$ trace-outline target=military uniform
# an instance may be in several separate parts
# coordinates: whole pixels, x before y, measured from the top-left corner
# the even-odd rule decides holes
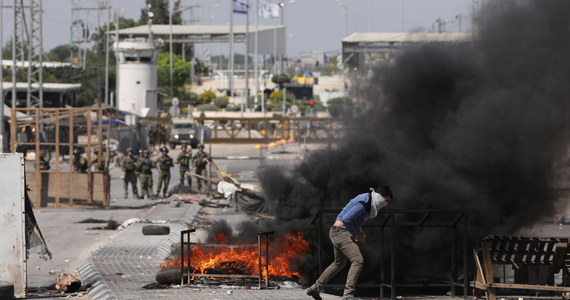
[[[124,197],[127,198],[128,196],[128,184],[131,183],[132,189],[133,197],[138,197],[137,181],[137,177],[135,172],[136,170],[136,158],[132,154],[131,150],[131,155],[127,155],[124,159],[122,166],[122,168],[124,175],[123,179],[124,185]]]
[[[106,169],[106,159],[104,153],[101,153],[101,159],[99,162],[98,157],[96,152],[94,153],[95,158],[92,161],[92,165],[96,164],[98,172],[99,171],[105,171]]]
[[[87,172],[88,166],[88,164],[87,159],[80,154],[76,154],[74,157],[73,166],[75,171],[81,172],[83,173]]]
[[[203,150],[204,146],[200,146],[198,151],[193,157],[194,165],[195,169],[195,173],[202,176],[206,176],[206,167],[209,157],[209,155],[204,151]],[[198,192],[199,191],[201,191],[202,182],[204,182],[205,181],[201,179],[197,179]]]
[[[139,177],[141,184],[141,192],[140,199],[144,198],[145,193],[149,199],[153,197],[152,188],[153,184],[152,173],[152,168],[155,168],[156,166],[149,157],[145,154],[139,161],[141,175],[140,173]]]
[[[191,176],[186,175],[186,171],[190,171],[192,159],[192,155],[191,150],[182,150],[180,154],[178,155],[177,160],[178,165],[179,163],[180,179],[180,186],[184,186],[184,178],[187,177],[188,185],[191,189],[192,185],[192,181]]]
[[[50,170],[50,166],[49,161],[48,161],[42,156],[40,156],[40,170]]]
[[[148,133],[149,144],[152,145],[153,149],[155,149],[156,139],[156,129],[155,125],[151,125],[149,130]]]
[[[157,161],[157,166],[159,171],[158,180],[157,191],[156,195],[159,195],[162,188],[164,197],[166,197],[170,180],[170,169],[173,165],[173,159],[167,154],[168,150],[164,151],[161,149],[167,149],[164,147],[160,149],[163,154]],[[163,189],[162,187],[163,183],[164,185]]]
[[[143,156],[143,151],[142,149],[138,151],[138,155],[134,158],[136,158],[135,167],[135,175],[138,180],[140,182],[140,186],[142,189],[142,180],[140,174],[141,176],[141,162],[140,162]],[[140,196],[139,198],[141,198]]]

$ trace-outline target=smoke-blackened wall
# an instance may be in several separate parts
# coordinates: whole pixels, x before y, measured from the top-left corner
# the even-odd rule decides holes
[[[351,134],[334,148],[312,153],[298,168],[286,174],[274,168],[265,170],[261,177],[266,196],[278,202],[276,213],[284,221],[310,218],[321,207],[341,207],[354,196],[380,184],[388,184],[393,188],[395,200],[391,208],[462,209],[469,211],[469,228],[473,241],[486,234],[509,234],[544,217],[552,215],[556,198],[550,190],[554,163],[565,152],[568,139],[568,115],[570,107],[570,34],[570,1],[497,1],[482,12],[480,27],[472,42],[460,44],[424,45],[401,54],[392,65],[377,68],[367,90],[367,97],[361,105],[365,107],[350,123]],[[422,247],[429,248],[429,243],[422,243]]]

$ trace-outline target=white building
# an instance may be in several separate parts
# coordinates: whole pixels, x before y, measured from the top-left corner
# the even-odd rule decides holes
[[[141,38],[133,39],[131,38],[120,41],[114,45],[114,50],[118,59],[117,72],[117,108],[122,111],[129,112],[141,117],[156,116],[157,112],[157,68],[156,63],[160,50],[161,43],[157,41],[149,40]]]

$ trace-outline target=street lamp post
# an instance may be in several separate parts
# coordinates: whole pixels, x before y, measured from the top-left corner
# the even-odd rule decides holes
[[[174,12],[174,8],[169,15],[169,96],[171,100],[173,96],[173,44],[172,37],[173,39],[172,26],[172,15]]]
[[[193,7],[189,6],[187,7],[183,7],[176,9],[173,8],[169,15],[169,83],[170,97],[172,100],[173,94],[173,41],[172,20],[172,14],[180,12]]]

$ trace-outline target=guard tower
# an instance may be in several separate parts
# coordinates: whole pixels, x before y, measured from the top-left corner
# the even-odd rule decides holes
[[[160,50],[161,42],[152,39],[138,38],[137,39],[129,38],[115,43],[113,49],[118,60],[117,69],[117,108],[122,111],[129,112],[141,117],[157,116],[157,68],[156,63]]]

